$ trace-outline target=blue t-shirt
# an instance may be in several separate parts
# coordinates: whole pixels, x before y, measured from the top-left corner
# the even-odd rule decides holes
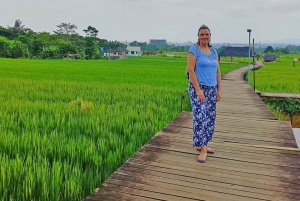
[[[217,51],[213,48],[211,46],[211,53],[207,55],[206,53],[205,55],[195,43],[190,49],[189,52],[193,53],[196,58],[196,62],[195,71],[198,81],[200,85],[212,86],[216,86],[217,84],[217,68],[218,64],[217,59],[218,59],[218,55]]]

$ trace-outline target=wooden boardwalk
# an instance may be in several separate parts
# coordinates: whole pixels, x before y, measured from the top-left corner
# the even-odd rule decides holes
[[[282,99],[286,98],[290,97],[288,98],[300,99],[300,94],[296,93],[281,93],[265,92],[260,92],[256,91],[256,92],[259,96],[263,98],[274,99]]]
[[[192,114],[188,112],[183,112],[161,131],[156,134],[145,146],[124,164],[106,181],[89,196],[85,201],[118,201],[122,200],[151,201],[163,200],[178,201],[194,201],[198,200],[221,201],[259,201],[263,200],[278,201],[300,201],[300,153],[293,135],[292,129],[289,122],[278,121],[268,109],[260,98],[241,77],[247,67],[230,72],[222,77],[222,99],[217,105],[217,115],[215,135],[213,141],[209,145],[215,149],[216,154],[209,154],[205,164],[196,162],[199,152],[192,147]]]

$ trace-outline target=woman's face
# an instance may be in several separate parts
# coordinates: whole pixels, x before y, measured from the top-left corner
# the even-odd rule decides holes
[[[200,43],[204,44],[208,44],[209,40],[210,42],[211,35],[209,30],[207,29],[201,29],[198,34],[198,38],[200,42]]]

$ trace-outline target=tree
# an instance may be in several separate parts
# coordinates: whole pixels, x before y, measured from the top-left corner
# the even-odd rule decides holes
[[[11,38],[12,37],[12,33],[9,29],[3,28],[5,27],[0,26],[0,36],[3,36],[7,38]]]
[[[34,34],[32,38],[33,41],[31,45],[31,52],[34,56],[38,56],[43,50],[43,47],[46,47],[51,45],[50,42],[52,37],[55,37],[50,35],[52,34],[45,32],[41,32],[43,33],[35,34]]]
[[[292,98],[285,98],[281,103],[281,107],[282,111],[288,113],[289,116],[291,120],[291,125],[293,120],[293,115],[298,112],[300,112],[300,101],[298,100],[296,100]]]
[[[7,38],[0,36],[0,57],[11,57],[12,41],[7,39]]]
[[[289,45],[285,47],[290,51],[288,52],[292,52],[295,53],[300,52],[300,46],[293,45]]]
[[[288,48],[289,47],[284,47],[286,48],[282,49],[282,53],[285,54],[289,54],[290,52]]]
[[[264,53],[268,53],[269,52],[273,53],[274,51],[273,47],[272,46],[268,46],[265,50]]]
[[[13,27],[7,26],[10,31],[11,31],[12,35],[14,38],[19,34],[26,33],[32,30],[30,29],[25,27],[25,25],[22,25],[22,21],[19,19],[14,21],[16,22],[15,23]]]
[[[97,40],[94,39],[96,38],[91,37],[87,37],[85,38],[86,44],[85,51],[86,59],[96,59],[94,58],[99,57],[100,52],[99,49],[99,44]]]
[[[227,48],[227,46],[221,46],[221,47],[217,49],[218,54],[219,53],[223,51],[223,50]]]
[[[59,29],[55,31],[52,31],[56,34],[67,35],[73,35],[71,34],[77,35],[76,31],[77,27],[75,24],[66,23],[62,23],[56,27],[60,28]]]
[[[139,43],[136,41],[131,42],[129,45],[132,46],[139,46]]]
[[[94,27],[90,26],[88,26],[88,28],[84,30],[83,30],[86,34],[87,36],[92,37],[97,37],[99,31]]]

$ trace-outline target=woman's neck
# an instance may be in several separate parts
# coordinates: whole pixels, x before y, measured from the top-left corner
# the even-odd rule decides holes
[[[209,48],[208,44],[203,44],[199,43],[199,47],[201,48],[205,48],[203,49]]]

